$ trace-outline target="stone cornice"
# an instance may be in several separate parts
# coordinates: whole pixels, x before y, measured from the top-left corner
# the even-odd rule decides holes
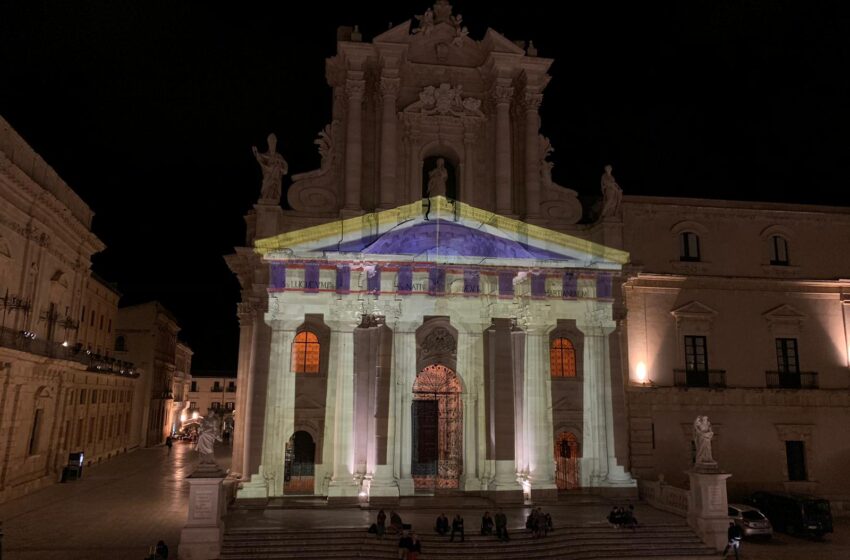
[[[731,407],[751,409],[756,406],[799,407],[850,407],[850,393],[845,389],[830,389],[796,390],[759,388],[692,389],[669,387],[655,387],[649,388],[629,386],[626,392],[630,407],[686,406],[705,407]]]
[[[698,276],[670,275],[647,273],[640,273],[635,276],[630,277],[625,284],[628,289],[658,289],[662,290],[677,289],[684,289],[686,282],[688,290],[705,289],[765,291],[777,291],[801,294],[821,294],[839,297],[842,291],[850,288],[850,281],[846,280],[827,279],[823,280],[809,279],[727,277],[719,276]]]
[[[681,215],[684,208],[692,218],[697,218],[701,215],[717,219],[736,220],[760,217],[771,220],[808,221],[822,221],[826,213],[830,220],[850,221],[850,207],[777,203],[767,202],[747,202],[720,200],[638,196],[625,195],[623,199],[624,214],[626,211],[635,217],[648,215],[669,214]]]

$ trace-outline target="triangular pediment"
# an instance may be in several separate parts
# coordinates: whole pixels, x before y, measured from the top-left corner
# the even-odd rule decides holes
[[[762,314],[765,319],[777,321],[798,321],[806,318],[807,316],[792,306],[787,304],[783,304]]]
[[[692,301],[671,311],[671,314],[675,317],[680,318],[703,318],[707,319],[715,316],[719,313],[710,307],[698,301]]]
[[[628,253],[580,238],[523,222],[441,197],[433,197],[400,207],[303,229],[256,241],[254,249],[268,260],[282,260],[316,258],[387,260],[402,260],[418,262],[469,263],[500,265],[516,264],[521,261],[532,266],[619,269],[628,259]]]

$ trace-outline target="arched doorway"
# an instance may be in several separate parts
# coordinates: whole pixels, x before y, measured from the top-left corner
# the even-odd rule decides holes
[[[413,386],[414,398],[412,412],[413,419],[412,456],[411,468],[416,491],[435,493],[444,490],[458,489],[463,468],[462,459],[463,446],[462,435],[463,418],[461,396],[461,384],[454,371],[447,367],[439,364],[426,366],[418,375]]]
[[[566,490],[579,488],[579,445],[576,436],[571,432],[565,431],[558,434],[555,440],[556,482],[558,490]]]
[[[285,457],[284,494],[314,494],[314,489],[315,450],[316,446],[311,435],[305,431],[296,431],[286,445]]]

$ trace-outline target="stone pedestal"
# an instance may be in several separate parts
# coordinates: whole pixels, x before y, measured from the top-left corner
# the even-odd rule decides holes
[[[487,496],[494,501],[498,503],[523,503],[523,491],[522,487],[517,480],[516,469],[514,461],[502,460],[498,460],[494,462],[495,464],[495,478],[490,484]]]
[[[688,511],[688,523],[708,546],[712,546],[721,551],[727,543],[727,532],[729,524],[726,481],[732,474],[701,468],[687,471],[690,481],[690,497]]]
[[[224,472],[214,466],[196,470],[187,480],[190,485],[188,520],[181,532],[178,555],[182,560],[213,560],[219,558],[224,529],[221,519],[224,512],[224,497],[222,482],[226,476]]]
[[[394,479],[391,465],[378,465],[375,469],[375,473],[371,480],[368,491],[370,503],[386,503],[393,504],[398,503],[399,495],[399,489],[396,480]]]

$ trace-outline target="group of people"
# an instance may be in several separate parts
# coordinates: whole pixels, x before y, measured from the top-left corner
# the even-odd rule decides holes
[[[628,509],[621,507],[613,507],[607,518],[609,523],[618,528],[626,527],[634,530],[637,526],[637,520],[634,514],[634,505],[629,505]]]
[[[421,551],[421,542],[414,531],[408,531],[411,525],[405,525],[402,520],[401,516],[394,510],[390,510],[389,523],[387,527],[387,516],[382,508],[377,514],[376,523],[368,530],[375,533],[378,539],[383,539],[385,534],[388,533],[400,536],[398,543],[399,557],[402,560],[416,560]]]
[[[551,515],[542,511],[542,508],[539,507],[531,510],[526,520],[526,528],[530,530],[535,538],[540,537],[545,537],[549,532],[553,530],[553,524]]]
[[[443,512],[437,518],[435,524],[435,530],[439,535],[444,536],[450,532],[450,541],[454,541],[455,535],[459,533],[461,542],[463,542],[465,537],[464,526],[464,522],[463,518],[460,514],[456,514],[450,525],[448,519]]]

